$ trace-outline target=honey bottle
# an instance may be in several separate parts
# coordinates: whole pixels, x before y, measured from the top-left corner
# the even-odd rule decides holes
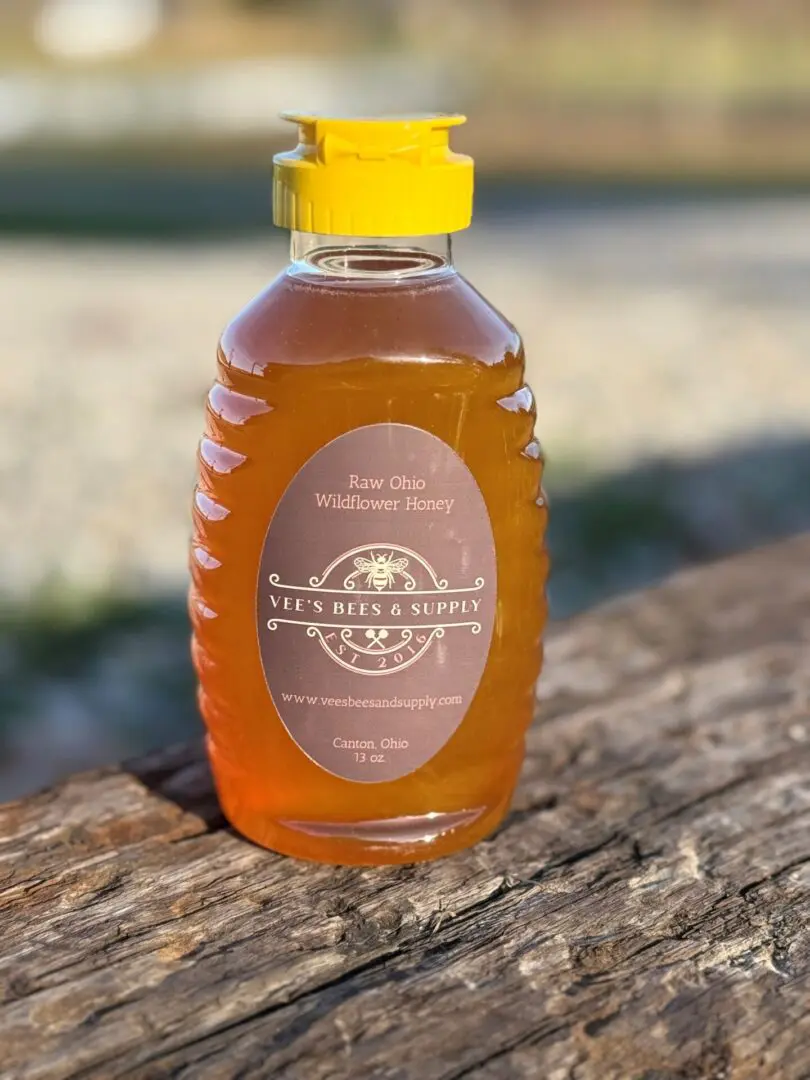
[[[220,341],[217,378],[208,397],[195,497],[190,601],[194,656],[211,765],[223,811],[238,832],[277,852],[330,863],[375,865],[433,859],[470,845],[493,831],[507,811],[520,770],[541,662],[547,561],[543,546],[546,517],[532,393],[524,382],[524,353],[518,332],[454,269],[449,236],[470,225],[474,162],[449,149],[449,131],[465,118],[445,115],[390,119],[348,119],[290,114],[299,131],[299,146],[274,158],[274,220],[292,233],[292,263],[229,324]]]

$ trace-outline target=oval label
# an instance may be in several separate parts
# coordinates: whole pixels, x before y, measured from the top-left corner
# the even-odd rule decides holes
[[[452,448],[432,434],[410,425],[383,423],[356,429],[327,444],[305,463],[288,486],[271,520],[261,557],[257,602],[259,647],[267,685],[278,714],[291,737],[309,758],[334,775],[357,782],[387,782],[411,773],[432,758],[452,736],[470,707],[488,656],[496,605],[496,564],[492,530],[484,499],[471,472]]]

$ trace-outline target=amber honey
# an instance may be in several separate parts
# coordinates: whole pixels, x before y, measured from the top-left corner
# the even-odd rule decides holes
[[[311,859],[348,864],[400,863],[445,855],[488,835],[505,815],[519,773],[541,662],[547,561],[542,544],[546,518],[532,394],[525,384],[523,347],[515,329],[454,269],[444,238],[391,241],[297,233],[292,265],[233,320],[220,340],[217,379],[209,395],[195,496],[190,604],[194,656],[213,772],[224,812],[241,834],[276,851]]]

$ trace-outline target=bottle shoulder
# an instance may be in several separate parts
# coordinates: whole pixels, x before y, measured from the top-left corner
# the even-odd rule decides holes
[[[221,357],[230,368],[260,375],[269,367],[331,364],[360,359],[467,362],[489,366],[522,356],[522,344],[516,328],[461,274],[452,271],[435,276],[393,283],[339,280],[328,282],[286,272],[275,279],[238,314],[225,329],[221,341]]]

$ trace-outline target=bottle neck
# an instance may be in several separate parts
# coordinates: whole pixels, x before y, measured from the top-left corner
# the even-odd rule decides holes
[[[369,237],[328,235],[294,231],[291,240],[291,273],[313,275],[330,279],[374,279],[392,282],[451,273],[453,269],[451,234],[422,237]]]

